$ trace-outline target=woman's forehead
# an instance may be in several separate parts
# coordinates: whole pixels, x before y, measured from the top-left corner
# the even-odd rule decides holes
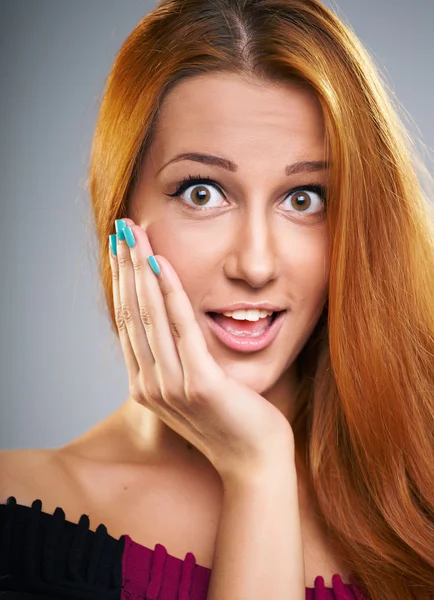
[[[179,83],[171,90],[163,101],[159,116],[158,129],[162,134],[169,127],[171,131],[175,128],[182,129],[192,128],[195,133],[206,127],[217,133],[222,127],[225,134],[227,129],[240,129],[253,134],[267,133],[268,129],[281,129],[283,135],[288,129],[294,134],[310,134],[317,135],[322,132],[323,118],[321,106],[314,92],[310,89],[290,82],[283,84],[259,84],[247,81],[232,74],[211,74],[204,76],[189,78]]]

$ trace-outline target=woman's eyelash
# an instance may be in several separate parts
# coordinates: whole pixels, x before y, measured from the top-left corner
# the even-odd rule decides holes
[[[179,196],[187,189],[193,185],[200,184],[206,182],[214,186],[218,191],[224,195],[219,185],[208,176],[188,175],[181,180],[176,191],[174,193],[165,195],[173,198]],[[325,204],[327,199],[326,196],[326,188],[322,185],[313,183],[309,183],[304,185],[298,186],[288,191],[288,196],[303,190],[311,191],[319,195]],[[200,208],[201,207],[195,208],[188,206],[188,208],[193,208],[193,210],[206,210],[206,207]],[[306,213],[306,217],[310,214],[314,215],[318,213]]]
[[[172,194],[165,194],[170,197],[175,197],[181,194],[189,187],[193,185],[202,183],[207,182],[213,185],[217,190],[223,194],[222,190],[220,188],[217,183],[213,181],[210,177],[206,176],[202,176],[196,175],[197,176],[189,175],[184,177],[178,185],[178,189]]]

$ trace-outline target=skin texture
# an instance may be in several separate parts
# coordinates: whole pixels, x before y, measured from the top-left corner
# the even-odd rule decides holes
[[[152,145],[144,160],[128,216],[147,231],[154,254],[164,255],[174,267],[191,302],[211,354],[228,374],[255,390],[280,409],[290,422],[294,413],[294,393],[296,382],[293,363],[316,325],[327,296],[329,268],[327,219],[319,213],[324,203],[317,193],[308,190],[305,203],[300,207],[295,204],[296,193],[288,194],[293,187],[312,183],[325,185],[327,171],[285,175],[285,166],[303,160],[324,160],[324,126],[320,105],[312,91],[295,83],[276,86],[242,79],[232,74],[209,74],[179,83],[165,99]],[[286,320],[277,337],[269,347],[258,352],[243,354],[228,349],[217,340],[206,322],[205,312],[238,301],[268,301],[288,310]],[[152,412],[128,398],[119,413],[144,452],[154,455],[184,455],[187,444]],[[235,172],[213,165],[184,160],[164,166],[181,152],[200,152],[226,158],[239,165]],[[206,182],[192,184],[177,198],[169,198],[177,189],[182,178],[188,175],[210,177],[221,190]],[[203,203],[204,191],[209,201]]]

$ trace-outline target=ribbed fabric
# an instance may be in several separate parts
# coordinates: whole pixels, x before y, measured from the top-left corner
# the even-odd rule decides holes
[[[134,542],[128,534],[116,539],[108,534],[106,527],[102,523],[95,531],[89,530],[89,517],[83,513],[77,524],[66,520],[64,511],[59,507],[51,514],[43,512],[41,500],[37,499],[28,507],[17,503],[15,497],[10,496],[5,504],[0,504],[0,600],[140,600],[206,600],[212,570],[196,564],[194,554],[188,552],[183,560],[169,554],[163,544],[156,544],[153,550]],[[323,576],[315,578],[314,588],[306,588],[306,600],[363,600],[363,596],[356,585],[344,584],[339,574],[335,574],[332,579],[332,588],[325,587]]]

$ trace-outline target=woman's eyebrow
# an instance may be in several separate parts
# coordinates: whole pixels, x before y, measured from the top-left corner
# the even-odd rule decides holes
[[[231,160],[209,154],[188,152],[176,155],[166,163],[157,171],[157,175],[168,165],[174,162],[178,162],[182,160],[188,160],[198,162],[204,164],[220,167],[232,172],[236,172],[239,166]],[[291,175],[304,172],[311,172],[328,169],[330,164],[326,161],[299,161],[286,166],[284,170],[285,175]]]

